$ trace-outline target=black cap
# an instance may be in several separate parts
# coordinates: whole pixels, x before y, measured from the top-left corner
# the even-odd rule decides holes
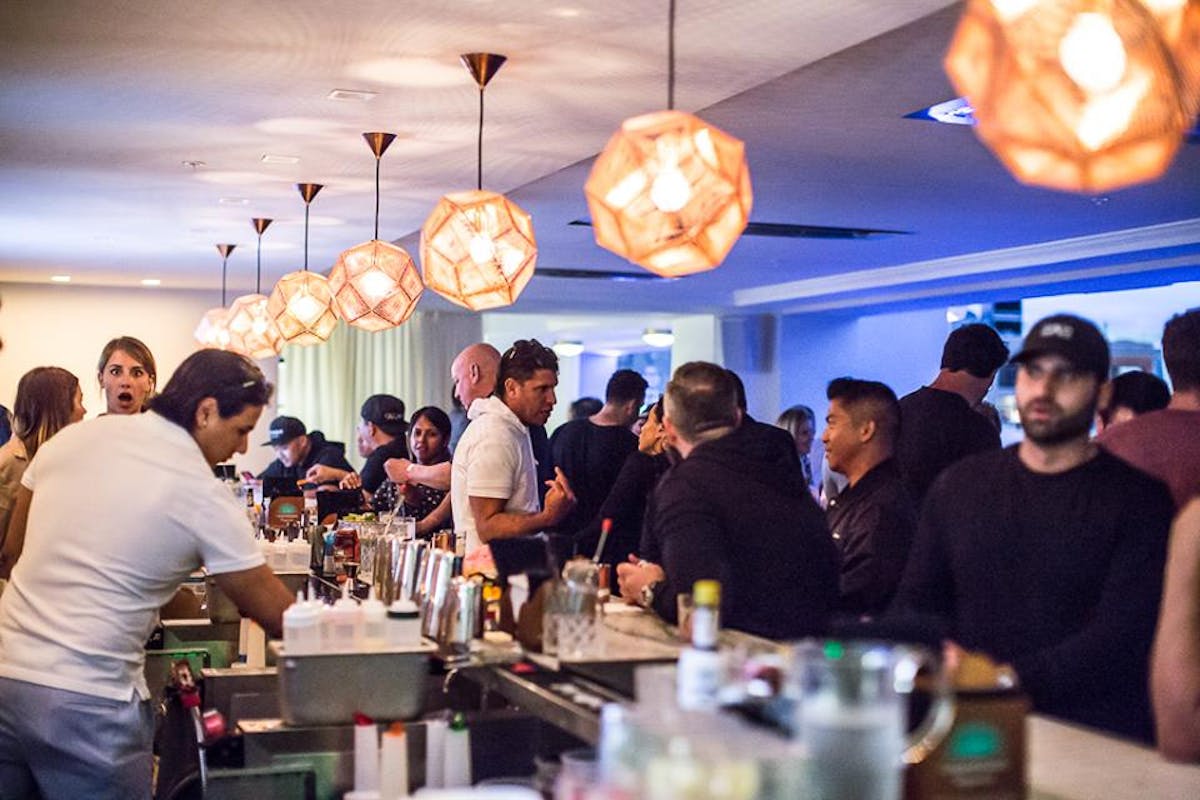
[[[405,405],[399,398],[386,394],[376,394],[364,401],[360,413],[363,420],[374,424],[386,434],[395,437],[403,436],[406,432]]]
[[[307,433],[305,425],[298,418],[287,416],[279,416],[272,421],[269,428],[269,440],[263,445],[276,447],[285,445],[294,439]]]
[[[1058,355],[1070,362],[1076,369],[1091,372],[1102,382],[1108,380],[1110,364],[1109,347],[1102,333],[1090,321],[1071,315],[1061,314],[1047,317],[1036,323],[1025,338],[1020,352],[1011,360],[1015,363],[1022,363],[1043,355]]]

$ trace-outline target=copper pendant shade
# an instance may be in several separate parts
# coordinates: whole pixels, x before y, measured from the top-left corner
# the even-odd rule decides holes
[[[485,87],[506,59],[497,54],[471,53],[462,56],[461,60],[476,82],[480,93],[479,133],[477,159],[477,186],[475,190],[451,193],[442,197],[421,228],[420,251],[425,283],[431,289],[457,305],[476,311],[510,305],[514,303],[533,275],[536,266],[537,246],[530,215],[503,195],[482,189],[482,152],[483,100]]]
[[[364,330],[377,331],[398,326],[409,319],[425,288],[414,262],[404,249],[378,238],[379,197],[379,170],[381,157],[396,137],[392,133],[371,132],[362,134],[376,159],[376,200],[375,235],[372,240],[352,247],[341,253],[329,276],[329,282],[338,316],[349,324]]]
[[[970,0],[945,58],[945,68],[956,89],[973,106],[978,136],[1018,180],[1028,184],[1069,191],[1100,193],[1155,179],[1167,169],[1200,106],[1200,3],[1186,0]]]
[[[333,294],[328,280],[325,276],[308,270],[308,234],[310,202],[324,186],[320,184],[302,183],[296,185],[305,203],[304,269],[283,275],[276,284],[268,301],[267,310],[285,343],[301,345],[317,344],[327,341],[338,323],[333,308]]]
[[[257,293],[238,297],[230,307],[228,325],[230,339],[229,349],[255,359],[269,358],[278,355],[283,343],[282,337],[267,310],[268,297],[261,293],[261,237],[273,220],[268,218],[253,218],[252,223],[258,236],[257,261]]]
[[[229,310],[226,306],[226,281],[228,256],[236,249],[236,244],[217,244],[216,247],[222,258],[222,280],[221,305],[206,311],[194,332],[194,337],[197,343],[203,348],[228,349],[230,342],[230,336],[228,328]]]

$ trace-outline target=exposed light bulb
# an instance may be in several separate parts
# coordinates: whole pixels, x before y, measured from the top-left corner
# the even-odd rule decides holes
[[[377,269],[371,269],[358,278],[358,285],[365,296],[374,304],[385,297],[393,289],[394,283],[386,274]]]
[[[992,6],[996,9],[997,15],[1007,22],[1016,19],[1028,11],[1036,4],[1037,0],[991,0]]]
[[[676,164],[671,163],[663,167],[656,176],[651,186],[650,195],[651,200],[658,209],[666,213],[678,212],[687,205],[691,195],[691,188],[686,178]]]
[[[307,327],[316,321],[321,316],[322,306],[307,292],[297,292],[288,302],[288,310],[293,316]]]
[[[470,255],[473,261],[480,266],[491,262],[494,258],[496,253],[495,244],[489,235],[482,233],[476,233],[471,238],[468,246]]]
[[[1059,44],[1059,58],[1065,72],[1083,90],[1092,94],[1107,92],[1118,85],[1125,73],[1127,60],[1125,48],[1109,17],[1096,12],[1085,12],[1077,15]]]
[[[518,272],[524,259],[522,252],[510,246],[502,245],[499,260],[502,271],[506,277],[510,277]]]

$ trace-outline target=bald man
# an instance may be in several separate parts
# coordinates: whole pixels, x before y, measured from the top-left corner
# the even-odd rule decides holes
[[[452,362],[451,371],[455,395],[469,415],[470,407],[475,400],[486,398],[494,392],[499,372],[501,354],[494,346],[481,342],[470,345],[461,351]],[[389,478],[398,485],[407,482],[418,483],[442,490],[448,490],[450,486],[451,462],[425,466],[403,458],[387,460],[385,470]]]

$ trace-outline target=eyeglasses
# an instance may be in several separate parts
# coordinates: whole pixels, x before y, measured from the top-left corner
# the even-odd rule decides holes
[[[528,363],[533,369],[546,369],[557,370],[558,365],[557,358],[552,349],[543,345],[535,339],[529,340],[518,340],[502,355],[501,362],[505,365],[517,360]]]

